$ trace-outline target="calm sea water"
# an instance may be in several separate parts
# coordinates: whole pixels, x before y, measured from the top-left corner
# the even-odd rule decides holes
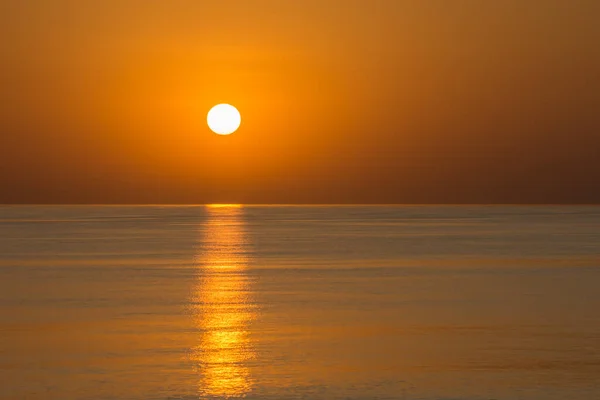
[[[4,400],[149,399],[247,398],[252,399],[391,399],[471,400],[508,399],[600,399],[600,207],[436,207],[432,206],[364,207],[201,207],[0,207],[0,398]]]

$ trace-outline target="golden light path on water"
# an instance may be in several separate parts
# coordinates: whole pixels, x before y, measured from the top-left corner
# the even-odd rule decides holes
[[[249,392],[253,386],[248,364],[254,357],[253,345],[249,335],[249,325],[255,317],[256,310],[252,299],[251,282],[247,274],[248,246],[244,224],[242,207],[232,206],[206,206],[207,218],[202,239],[202,244],[198,257],[198,282],[193,296],[194,316],[200,334],[197,347],[191,352],[199,374],[199,395],[206,397],[239,397]]]

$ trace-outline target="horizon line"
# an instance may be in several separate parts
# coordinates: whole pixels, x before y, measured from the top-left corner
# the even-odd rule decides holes
[[[283,207],[287,206],[292,207],[307,207],[312,206],[316,207],[333,206],[344,207],[361,206],[365,207],[372,206],[403,206],[407,207],[414,206],[509,206],[600,206],[600,203],[539,203],[535,202],[527,203],[258,203],[212,202],[210,203],[0,203],[0,207],[7,206],[58,206],[73,206],[77,207],[94,206],[120,207],[125,206],[152,207],[193,207],[216,206],[278,206]]]

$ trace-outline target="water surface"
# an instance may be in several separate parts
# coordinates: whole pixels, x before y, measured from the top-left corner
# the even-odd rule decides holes
[[[600,207],[486,207],[384,206],[126,207],[78,207],[0,206],[0,399],[13,400],[246,398],[251,399],[528,399],[600,399]]]

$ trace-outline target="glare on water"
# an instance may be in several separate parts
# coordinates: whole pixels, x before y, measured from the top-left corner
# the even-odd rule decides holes
[[[200,374],[199,391],[201,395],[233,397],[243,395],[251,389],[252,381],[247,364],[254,356],[248,330],[254,315],[251,298],[251,289],[249,279],[246,274],[248,252],[241,209],[237,207],[209,207],[206,225],[198,258],[198,282],[192,301],[195,306],[195,318],[200,335],[197,346],[191,354]]]

